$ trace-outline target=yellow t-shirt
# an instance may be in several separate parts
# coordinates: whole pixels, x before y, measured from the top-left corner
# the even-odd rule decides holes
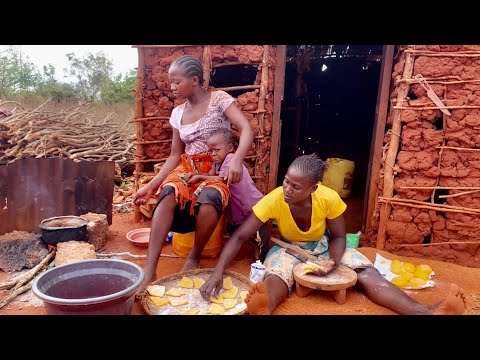
[[[255,215],[263,222],[273,219],[276,221],[281,234],[286,240],[293,241],[319,241],[324,234],[326,227],[326,219],[334,219],[343,213],[346,209],[346,205],[335,191],[319,183],[316,191],[312,195],[312,209],[311,226],[309,230],[305,232],[299,229],[292,216],[288,205],[284,200],[282,186],[278,187],[262,198],[252,209]]]

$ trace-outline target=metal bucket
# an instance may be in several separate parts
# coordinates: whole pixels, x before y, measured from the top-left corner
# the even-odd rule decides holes
[[[144,280],[144,270],[136,264],[124,260],[108,259],[98,259],[75,262],[63,265],[49,270],[37,277],[34,281],[32,287],[33,293],[43,301],[48,315],[126,315],[130,314],[134,299],[135,292]]]

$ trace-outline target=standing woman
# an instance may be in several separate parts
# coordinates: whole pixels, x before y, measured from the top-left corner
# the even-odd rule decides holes
[[[174,97],[187,100],[186,102],[174,108],[169,121],[173,130],[171,153],[160,171],[149,183],[133,195],[133,202],[137,205],[146,204],[149,198],[154,194],[158,195],[158,200],[153,213],[144,282],[136,294],[140,294],[148,283],[155,280],[158,260],[167,235],[169,231],[184,233],[195,231],[195,238],[193,247],[182,270],[188,270],[198,267],[201,253],[213,232],[229,200],[230,194],[227,185],[239,182],[242,175],[242,166],[244,158],[253,141],[253,132],[248,121],[236,104],[235,99],[224,91],[207,92],[203,87],[203,67],[197,59],[189,55],[185,55],[176,59],[171,65],[168,72]],[[226,184],[220,181],[210,180],[192,185],[187,185],[183,178],[184,174],[194,172],[208,172],[213,164],[206,143],[208,135],[212,130],[222,128],[229,129],[231,124],[240,131],[239,145],[230,162],[225,180]]]

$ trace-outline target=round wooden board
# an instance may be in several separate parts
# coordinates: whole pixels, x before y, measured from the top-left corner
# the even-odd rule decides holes
[[[181,288],[187,292],[186,297],[190,300],[188,304],[175,307],[169,304],[159,307],[156,306],[150,299],[147,291],[142,295],[141,302],[145,312],[149,315],[175,315],[187,309],[196,309],[202,312],[206,312],[210,306],[210,302],[202,298],[197,288],[187,289]],[[180,280],[185,276],[191,279],[200,278],[206,281],[214,270],[213,268],[205,268],[186,271],[177,273],[160,278],[148,284],[147,287],[151,285],[165,285],[166,291],[174,287],[179,287]],[[224,272],[224,278],[230,276],[234,286],[239,288],[237,296],[238,303],[233,309],[225,310],[225,315],[241,315],[246,314],[246,305],[240,297],[240,292],[250,288],[250,282],[244,275],[228,270]],[[222,293],[224,289],[219,292]],[[163,296],[169,298],[167,295]]]
[[[346,289],[356,284],[357,278],[356,272],[349,268],[343,265],[341,265],[333,272],[325,276],[319,276],[311,274],[303,274],[303,270],[306,264],[304,263],[299,263],[293,269],[295,281],[307,288],[330,291]]]

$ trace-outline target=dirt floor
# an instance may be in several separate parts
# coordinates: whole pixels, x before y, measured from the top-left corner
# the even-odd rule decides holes
[[[466,314],[480,314],[480,291],[478,285],[480,278],[480,269],[465,267],[449,263],[408,257],[398,257],[387,252],[367,247],[360,247],[360,251],[373,261],[377,252],[389,259],[397,258],[402,261],[409,261],[415,264],[425,263],[431,266],[435,273],[434,279],[435,287],[418,290],[407,290],[409,295],[418,301],[424,303],[432,304],[442,299],[447,294],[450,283],[454,282],[464,289],[467,295],[467,309]],[[300,298],[294,293],[273,313],[279,315],[288,314],[363,315],[370,314],[374,315],[393,314],[393,312],[376,305],[369,301],[364,295],[354,288],[350,288],[347,292],[346,304],[341,305],[337,304],[329,293],[320,291],[314,291],[304,298]],[[107,253],[127,251],[136,254],[147,254],[147,248],[137,247],[126,240],[126,233],[134,228],[149,227],[149,222],[133,223],[133,213],[126,214],[114,214],[113,222],[109,229],[109,239],[103,251]],[[42,301],[30,291],[18,297],[0,310],[0,315],[15,314],[28,315],[32,314],[39,315],[46,314]],[[247,244],[241,250],[228,269],[248,276],[251,262],[253,262],[253,249]],[[157,276],[162,277],[180,271],[185,259],[162,257],[158,264]],[[131,310],[133,315],[144,314],[140,303],[136,302]],[[204,259],[201,263],[201,267],[213,267],[216,261],[215,259]],[[19,274],[8,274],[0,271],[0,282]],[[163,250],[163,254],[173,254],[172,245],[167,243]],[[132,261],[143,267],[146,261],[124,257],[125,260]],[[0,299],[6,295],[5,291],[0,291]]]

